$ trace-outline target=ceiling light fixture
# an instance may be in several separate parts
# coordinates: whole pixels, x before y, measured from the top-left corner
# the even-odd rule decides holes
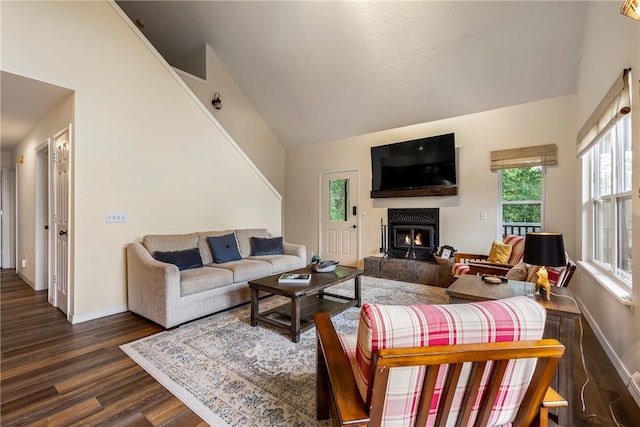
[[[622,5],[620,10],[622,14],[634,19],[640,20],[639,7],[639,0],[625,0]]]
[[[220,98],[220,93],[218,92],[216,92],[212,101],[212,104],[215,109],[220,110],[222,107],[222,102]]]

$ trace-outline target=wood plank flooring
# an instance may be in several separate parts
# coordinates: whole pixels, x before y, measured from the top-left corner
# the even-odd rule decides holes
[[[162,331],[161,327],[129,312],[74,325],[69,324],[62,313],[48,304],[46,291],[35,292],[12,270],[1,270],[0,313],[1,364],[0,377],[0,425],[5,426],[40,425],[53,426],[87,425],[140,426],[205,426],[204,422],[135,363],[119,349],[119,345]],[[612,406],[618,422],[625,427],[640,426],[640,410],[614,369],[588,324],[583,320],[584,334],[583,342],[590,381],[585,390],[586,412],[581,412],[580,391],[585,378],[579,351],[574,354],[574,426],[615,426],[608,409],[609,403],[619,398]],[[579,350],[579,341],[573,347]]]
[[[119,349],[120,345],[162,331],[161,327],[129,312],[74,325],[70,324],[62,313],[48,304],[46,291],[34,292],[14,271],[1,270],[1,362],[0,385],[0,425],[5,426],[40,425],[55,426],[85,425],[150,426],[203,426],[208,425],[156,381]]]

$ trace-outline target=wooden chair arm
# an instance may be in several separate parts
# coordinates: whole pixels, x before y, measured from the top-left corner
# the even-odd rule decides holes
[[[369,424],[368,409],[359,392],[349,360],[343,349],[328,313],[315,313],[314,318],[316,326],[318,346],[318,364],[321,364],[333,397],[333,402],[328,402],[334,410],[331,414],[339,419],[334,421],[334,425],[364,426]]]
[[[542,402],[542,407],[547,408],[551,408],[568,407],[568,401],[565,399],[551,387],[549,387],[546,392]]]
[[[460,253],[455,253],[455,258],[454,262],[456,263],[473,261],[474,260],[484,260],[488,259],[488,255],[484,254],[480,254]]]

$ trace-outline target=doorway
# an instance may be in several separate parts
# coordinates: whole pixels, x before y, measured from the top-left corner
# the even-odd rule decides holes
[[[321,256],[323,260],[337,260],[341,265],[358,267],[359,252],[358,213],[357,209],[359,192],[358,187],[359,176],[357,170],[336,172],[322,173],[321,208],[321,234],[320,238]]]
[[[43,144],[36,149],[35,188],[35,218],[36,222],[35,227],[36,232],[35,237],[35,249],[36,253],[35,262],[35,290],[41,290],[48,289],[50,285],[50,261],[49,256],[50,252],[49,241],[49,224],[50,212],[49,208],[50,204],[49,167],[50,163],[49,150],[50,139],[47,139]]]
[[[0,267],[6,269],[16,267],[15,259],[16,247],[16,239],[15,232],[16,228],[15,221],[15,211],[16,207],[15,198],[15,191],[16,183],[15,172],[6,166],[0,169]]]

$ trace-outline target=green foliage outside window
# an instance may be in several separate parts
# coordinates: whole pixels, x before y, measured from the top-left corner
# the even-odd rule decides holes
[[[348,196],[347,192],[348,184],[348,180],[344,179],[345,180],[331,180],[329,183],[329,220],[331,221],[342,222],[347,221],[347,214]]]
[[[532,167],[530,168],[522,168],[506,169],[502,170],[502,189],[503,211],[503,223],[541,223],[542,177],[542,172],[541,167]],[[515,203],[511,204],[508,202],[530,202],[528,203]]]

